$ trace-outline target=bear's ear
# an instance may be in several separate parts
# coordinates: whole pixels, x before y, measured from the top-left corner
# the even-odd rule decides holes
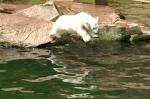
[[[99,17],[97,17],[95,19],[97,23],[99,21]]]
[[[84,23],[82,26],[83,29],[87,31],[91,29],[91,27],[89,23]]]

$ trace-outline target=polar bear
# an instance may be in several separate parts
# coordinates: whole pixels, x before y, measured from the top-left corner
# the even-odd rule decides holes
[[[84,42],[89,42],[91,39],[91,37],[98,37],[99,29],[99,23],[98,25],[99,18],[97,17],[95,18],[88,14],[89,13],[83,12],[81,12],[75,15],[63,15],[58,18],[52,27],[52,28],[49,33],[50,36],[53,36],[57,38],[60,38],[62,34],[66,32],[69,33],[76,33],[80,36],[81,36]]]

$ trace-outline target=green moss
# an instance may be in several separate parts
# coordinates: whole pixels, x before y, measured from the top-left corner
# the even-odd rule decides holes
[[[84,2],[88,3],[95,4],[95,0],[81,0]]]
[[[134,26],[136,27],[132,27],[129,31],[131,36],[132,35],[137,34],[137,35],[141,35],[142,33],[141,29],[137,26]]]
[[[40,0],[29,0],[28,2],[32,4],[37,4],[41,2]]]
[[[35,4],[39,4],[45,2],[47,0],[3,0],[3,2],[14,3],[24,3]]]
[[[97,4],[106,5],[108,4],[108,0],[95,0],[96,5]]]
[[[74,0],[74,1],[86,3],[91,4],[95,4],[95,0]]]
[[[98,4],[107,5],[107,0],[74,0],[74,1],[86,3],[91,4]]]
[[[106,41],[118,40],[121,41],[119,40],[124,40],[124,38],[127,38],[129,34],[128,33],[128,32],[125,27],[106,27],[108,26],[104,27],[101,31],[101,35],[99,37],[100,40],[108,40]]]

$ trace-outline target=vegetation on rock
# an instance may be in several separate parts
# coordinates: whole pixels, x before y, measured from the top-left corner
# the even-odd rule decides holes
[[[35,4],[39,4],[45,2],[47,0],[4,0],[0,1],[3,2],[8,3],[6,2],[11,3],[24,3]]]
[[[107,5],[107,1],[109,0],[74,0],[74,1],[86,3],[93,4],[98,4]]]

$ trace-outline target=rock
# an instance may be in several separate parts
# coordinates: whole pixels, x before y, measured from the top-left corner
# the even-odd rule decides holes
[[[94,5],[88,4],[78,3],[70,1],[65,1],[57,0],[55,1],[56,7],[57,7],[59,11],[61,11],[62,14],[75,14],[80,12],[83,11],[88,13],[91,14],[91,15],[96,17],[97,15],[100,19],[100,23],[103,22],[107,22],[105,21],[109,19],[107,17],[116,12],[111,8],[107,6]]]
[[[11,14],[15,12],[16,8],[16,6],[12,4],[8,4],[0,3],[0,13],[6,13]]]
[[[140,26],[141,30],[144,34],[150,35],[150,29],[143,26]]]
[[[79,2],[92,4],[96,4],[99,5],[97,4],[102,5],[107,5],[107,0],[74,0],[75,2]]]
[[[140,27],[136,26],[131,27],[129,28],[122,26],[117,26],[113,25],[115,26],[104,26],[101,30],[101,35],[99,37],[100,40],[111,41],[128,41],[126,42],[131,41],[129,42],[137,41],[150,40],[150,35],[143,33]]]
[[[53,22],[49,22],[32,18],[17,14],[10,15],[8,14],[1,14],[0,17],[0,22],[1,20],[0,27],[0,42],[6,42],[14,46],[31,47],[35,47],[42,44],[48,43],[48,42],[52,41],[52,37],[51,39],[48,35],[49,30],[50,30],[52,23]]]
[[[130,37],[129,33],[125,27],[123,27],[117,26],[119,27],[113,26],[104,26],[101,30],[101,35],[99,37],[100,40],[111,41],[128,41],[128,40]]]
[[[150,0],[134,0],[132,1],[136,1],[144,3],[150,3]]]
[[[137,34],[138,35],[142,35],[143,34],[140,28],[141,27],[135,26],[130,28],[129,29],[129,35],[133,35]]]
[[[42,44],[45,44],[49,42],[53,42],[53,39],[50,37],[49,37],[48,33],[50,30],[53,23],[51,20],[58,16],[58,12],[55,11],[57,11],[54,7],[54,5],[50,5],[44,4],[46,5],[36,5],[31,7],[24,10],[20,10],[16,13],[11,14],[1,13],[0,14],[0,43],[7,44],[5,43],[12,45],[12,46],[27,47],[36,47]],[[55,13],[50,13],[53,12]]]
[[[120,19],[120,16],[115,13],[111,13],[109,14],[108,14],[106,18],[105,17],[105,21],[104,19],[101,23],[106,25],[110,24],[114,24],[122,19]]]
[[[53,1],[51,0],[49,1],[44,4],[39,5],[35,5],[23,10],[16,12],[19,14],[25,15],[29,17],[32,17],[45,20],[49,21],[54,19],[59,16],[59,14],[57,10],[54,5]]]
[[[150,41],[150,35],[146,35],[146,34],[139,35],[135,34],[136,35],[131,35],[130,39],[129,40],[130,42],[143,41]]]
[[[21,10],[27,8],[31,6],[30,4],[10,4],[6,3],[8,4],[2,3],[0,3],[0,13],[4,13],[11,14],[15,13],[19,10]]]

